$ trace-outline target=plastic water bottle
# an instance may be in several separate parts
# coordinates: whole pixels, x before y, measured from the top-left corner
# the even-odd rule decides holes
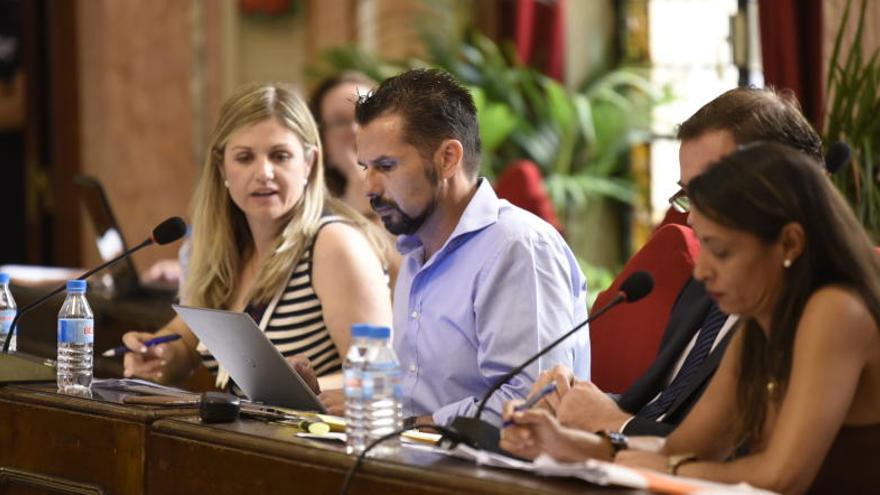
[[[60,392],[78,395],[89,395],[93,372],[94,319],[92,311],[85,297],[86,285],[85,280],[72,280],[67,282],[67,297],[64,302],[58,317],[58,339],[57,384]]]
[[[5,340],[7,335],[11,330],[13,333],[10,342],[9,351],[15,351],[17,344],[17,332],[11,328],[12,321],[16,315],[17,307],[9,288],[10,275],[6,273],[0,273],[0,346]]]
[[[373,441],[401,427],[401,396],[399,363],[390,343],[390,328],[366,325],[353,325],[352,330],[352,343],[344,363],[344,391],[346,399],[346,423],[347,449],[349,453],[359,454]],[[379,452],[390,452],[396,448],[396,440],[388,440],[384,445],[376,447]]]

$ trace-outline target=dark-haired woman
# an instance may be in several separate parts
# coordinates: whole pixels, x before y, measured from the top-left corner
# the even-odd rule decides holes
[[[739,327],[707,392],[679,428],[654,452],[623,450],[617,456],[617,462],[722,482],[747,482],[755,486],[785,493],[874,493],[880,486],[880,471],[876,466],[880,451],[880,265],[867,236],[850,209],[812,159],[779,144],[757,144],[727,156],[689,184],[688,193],[693,204],[691,222],[703,245],[694,276],[703,282],[723,312],[741,314]],[[541,442],[546,452],[563,451],[574,435],[540,413],[508,415],[532,431],[531,442]]]
[[[309,107],[319,127],[321,140],[325,155],[325,163],[324,174],[327,187],[330,193],[343,201],[376,224],[381,225],[378,217],[372,209],[365,192],[365,179],[364,170],[357,164],[355,109],[355,105],[359,97],[368,93],[377,83],[364,74],[354,71],[347,71],[323,80],[314,90],[309,102]],[[393,247],[393,241],[392,248],[383,253],[387,260],[387,269],[393,287],[400,264],[400,255]],[[393,236],[387,234],[389,238],[393,240]]]

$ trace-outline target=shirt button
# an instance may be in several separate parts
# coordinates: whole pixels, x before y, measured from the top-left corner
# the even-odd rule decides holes
[[[418,311],[416,311],[414,310],[411,314],[411,318],[414,319],[418,318]]]
[[[416,373],[417,369],[417,367],[415,364],[411,364],[409,367],[409,371],[412,373]]]

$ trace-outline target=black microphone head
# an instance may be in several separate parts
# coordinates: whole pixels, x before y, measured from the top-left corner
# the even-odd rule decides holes
[[[183,237],[186,233],[187,228],[185,222],[179,217],[172,217],[160,223],[153,231],[151,238],[156,244],[163,245],[173,242]]]
[[[839,141],[832,144],[829,148],[825,156],[825,169],[831,176],[835,173],[849,162],[851,155],[851,149],[849,145],[841,141]]]
[[[650,293],[653,289],[654,283],[653,278],[650,273],[643,271],[638,271],[630,275],[621,285],[619,291],[623,293],[627,302],[634,302],[641,299]]]

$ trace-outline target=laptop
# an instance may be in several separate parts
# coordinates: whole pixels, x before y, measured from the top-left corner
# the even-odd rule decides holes
[[[126,242],[109,202],[108,197],[102,185],[96,178],[88,176],[76,176],[74,180],[79,195],[96,235],[96,244],[101,259],[106,262],[126,250],[129,246]],[[141,298],[158,298],[173,301],[177,294],[177,285],[165,283],[142,283],[131,257],[127,257],[106,270],[106,277],[101,279],[112,288],[113,297],[124,299]]]
[[[248,314],[226,311],[191,307],[174,304],[173,308],[195,334],[207,347],[220,364],[250,400],[303,411],[316,411],[322,413],[327,412],[317,397]]]

